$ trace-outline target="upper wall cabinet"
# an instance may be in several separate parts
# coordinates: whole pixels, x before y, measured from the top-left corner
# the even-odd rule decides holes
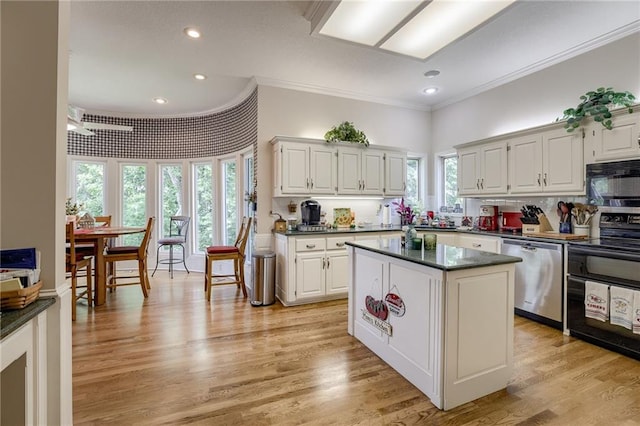
[[[339,146],[328,144],[321,140],[278,136],[271,140],[272,145],[274,178],[273,183],[273,197],[297,195],[301,196],[322,194],[329,195],[364,195],[387,196],[404,196],[406,188],[407,156],[405,152],[390,149],[382,149],[369,147]]]
[[[336,150],[333,146],[301,144],[294,142],[278,142],[273,145],[274,177],[274,196],[318,194],[335,194],[336,180]]]
[[[384,153],[378,150],[366,148],[338,147],[338,194],[345,195],[383,195],[384,189]]]
[[[406,189],[407,165],[407,156],[405,153],[388,151],[384,155],[384,164],[385,172],[384,193],[385,196],[404,196]]]
[[[479,195],[498,195],[507,193],[507,142],[494,142],[458,150],[458,191],[460,196]]]
[[[581,133],[567,133],[565,129],[560,128],[544,132],[522,136],[508,141],[509,159],[509,190],[510,194],[539,193],[569,193],[573,194],[584,193],[584,164],[583,143]]]
[[[593,142],[593,157],[595,161],[605,161],[620,160],[640,157],[640,113],[635,113],[630,115],[617,115],[614,120],[612,130],[605,129],[600,123],[595,122],[589,125],[586,130],[588,136]]]

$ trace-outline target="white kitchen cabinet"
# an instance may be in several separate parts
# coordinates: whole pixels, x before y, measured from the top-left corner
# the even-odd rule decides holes
[[[596,161],[607,161],[640,158],[640,112],[628,115],[617,115],[613,120],[612,130],[608,130],[599,123],[595,122],[588,126],[585,132],[589,133],[593,142],[593,156]]]
[[[276,288],[276,295],[285,306],[300,304],[347,297],[348,285],[348,258],[345,242],[354,240],[356,235],[347,233],[331,236],[308,236],[289,237],[280,234],[276,235],[276,253],[278,269],[278,278]]]
[[[480,145],[468,148],[458,149],[458,191],[459,195],[474,195],[507,194],[507,144],[504,140]]]
[[[336,182],[336,149],[332,146],[291,142],[279,142],[274,145],[273,152],[275,177],[274,182],[274,196],[318,194],[335,194]]]
[[[407,163],[407,157],[405,153],[395,152],[385,152],[384,157],[385,180],[384,187],[384,196],[404,196],[406,189]]]
[[[379,150],[368,148],[338,147],[337,151],[338,155],[337,176],[337,191],[339,195],[384,195],[384,152]]]
[[[511,194],[535,193],[574,194],[578,195],[584,192],[584,159],[583,144],[581,132],[569,133],[563,128],[523,136],[509,141],[509,190]]]
[[[456,246],[460,247],[496,253],[500,253],[501,247],[501,238],[497,237],[483,236],[475,234],[469,234],[461,233],[457,235]]]

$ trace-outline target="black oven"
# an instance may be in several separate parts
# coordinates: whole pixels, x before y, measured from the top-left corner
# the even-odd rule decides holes
[[[598,284],[603,288],[607,298],[613,291],[617,292],[621,289],[632,290],[635,297],[640,297],[640,239],[637,239],[640,225],[640,215],[621,213],[602,213],[600,220],[601,238],[585,242],[571,242],[568,247],[567,316],[567,326],[571,335],[640,360],[640,334],[634,333],[632,329],[620,325],[612,324],[609,317],[604,321],[586,316],[586,301],[594,295],[586,295],[586,282]],[[640,310],[634,307],[634,300],[631,300],[631,313],[635,322],[640,318]],[[610,313],[614,310],[613,298],[609,297]]]

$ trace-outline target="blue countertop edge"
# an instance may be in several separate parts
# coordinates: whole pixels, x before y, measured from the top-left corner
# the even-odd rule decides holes
[[[454,232],[468,234],[473,234],[481,236],[489,236],[530,241],[549,242],[564,244],[579,241],[587,241],[585,240],[568,240],[552,238],[536,237],[527,235],[520,232],[504,231],[492,231],[466,230],[454,228],[440,228],[424,226],[415,226],[416,232]],[[324,231],[293,231],[277,232],[276,234],[282,235],[290,237],[301,236],[354,233],[379,232],[402,232],[401,226],[386,227],[374,226],[369,228],[360,227],[347,229],[348,228],[335,229],[331,229]]]
[[[425,250],[423,255],[423,250],[400,249],[400,239],[397,238],[388,240],[389,249],[381,248],[379,240],[365,240],[354,242],[346,242],[347,245],[418,264],[446,271],[451,271],[515,263],[521,262],[522,258],[506,255],[493,253],[441,244],[438,244],[436,250]],[[442,259],[451,259],[452,264],[444,264],[438,257]]]
[[[48,297],[44,298],[39,298],[22,309],[8,310],[3,310],[0,319],[0,340],[3,340],[29,321],[56,303],[56,299],[52,297]]]

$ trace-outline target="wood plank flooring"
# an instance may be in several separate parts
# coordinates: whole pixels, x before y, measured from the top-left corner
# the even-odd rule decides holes
[[[177,272],[171,281],[166,271],[157,271],[148,300],[144,300],[138,287],[125,287],[107,295],[107,304],[90,310],[80,301],[77,320],[73,325],[73,387],[74,425],[112,425],[301,425],[640,425],[640,362],[566,336],[556,330],[516,316],[515,325],[515,372],[508,388],[449,411],[439,411],[430,400],[346,332],[346,300],[287,308],[277,305],[253,308],[234,286],[214,287],[211,305],[205,301],[202,274]]]

